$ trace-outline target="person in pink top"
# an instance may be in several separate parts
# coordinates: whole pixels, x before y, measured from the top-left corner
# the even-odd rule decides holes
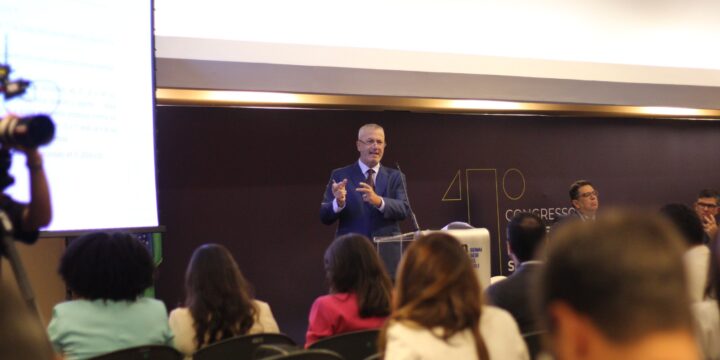
[[[390,312],[390,300],[392,285],[388,275],[374,248],[366,237],[358,234],[348,234],[339,237],[332,242],[326,251],[324,256],[326,276],[330,286],[330,294],[318,297],[313,304],[310,311],[308,329],[306,335],[306,347],[320,339],[347,332],[381,328]]]

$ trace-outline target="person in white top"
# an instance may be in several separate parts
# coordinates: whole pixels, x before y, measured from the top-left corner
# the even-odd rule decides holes
[[[692,322],[682,259],[683,242],[677,230],[658,214],[626,212],[607,212],[593,223],[576,222],[560,228],[548,244],[546,263],[540,277],[538,303],[546,323],[551,351],[557,360],[593,359],[698,360],[700,354],[692,332]]]
[[[692,310],[695,320],[695,335],[703,353],[704,359],[715,360],[720,360],[720,309],[717,299],[707,299],[701,302],[693,303]],[[718,283],[713,286],[717,287]]]
[[[185,307],[177,308],[170,313],[169,324],[174,336],[174,346],[188,357],[201,348],[221,340],[236,336],[258,333],[279,333],[278,326],[267,303],[252,299],[248,284],[231,254],[224,246],[216,244],[205,244],[196,249],[192,256],[186,272],[186,292]]]
[[[410,359],[423,360],[441,359],[520,360],[529,359],[527,348],[511,315],[501,309],[482,305],[480,286],[469,258],[457,240],[446,233],[434,233],[417,239],[407,250],[401,262],[395,290],[392,313],[380,336],[380,348],[386,360]]]
[[[688,283],[688,289],[691,302],[698,302],[703,300],[707,285],[710,256],[710,249],[704,243],[704,233],[702,221],[695,212],[687,206],[682,204],[667,204],[661,209],[661,213],[667,217],[676,227],[685,240],[686,248],[683,257]]]
[[[716,360],[720,360],[720,306],[717,299],[720,299],[720,242],[716,241],[712,244],[710,259],[709,258],[710,265],[708,295],[704,301],[693,303],[692,309],[695,320],[695,334],[704,356],[704,359]]]

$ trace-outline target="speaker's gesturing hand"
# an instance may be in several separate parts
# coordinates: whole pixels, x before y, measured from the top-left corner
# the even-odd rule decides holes
[[[360,182],[358,188],[357,186],[356,191],[362,193],[362,200],[376,207],[380,207],[382,203],[382,199],[376,194],[374,190],[368,183]]]
[[[333,180],[332,187],[332,192],[337,202],[337,205],[341,208],[345,206],[347,191],[346,189],[347,179],[342,179],[344,180],[338,183]]]

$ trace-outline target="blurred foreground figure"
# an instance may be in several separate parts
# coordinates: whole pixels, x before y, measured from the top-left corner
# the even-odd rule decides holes
[[[623,212],[609,214],[593,223],[577,222],[559,229],[549,246],[547,262],[541,280],[540,308],[547,322],[551,350],[558,360],[583,359],[699,359],[699,353],[693,335],[682,255],[683,244],[680,236],[674,228],[656,215]]]
[[[54,358],[54,354],[45,330],[33,314],[26,304],[24,304],[16,293],[12,292],[10,288],[5,282],[0,285],[0,335],[0,357],[4,360],[11,360],[40,359],[48,360]]]

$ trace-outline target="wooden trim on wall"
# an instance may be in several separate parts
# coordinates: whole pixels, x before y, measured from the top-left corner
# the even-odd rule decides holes
[[[480,114],[552,115],[569,116],[660,118],[694,120],[720,120],[720,109],[701,109],[670,107],[568,104],[556,103],[524,102],[471,99],[458,99],[355,95],[341,95],[277,92],[210,90],[167,88],[158,88],[156,92],[157,104],[162,105],[178,105],[228,107],[308,108],[375,110],[395,110],[419,112],[430,112]]]

